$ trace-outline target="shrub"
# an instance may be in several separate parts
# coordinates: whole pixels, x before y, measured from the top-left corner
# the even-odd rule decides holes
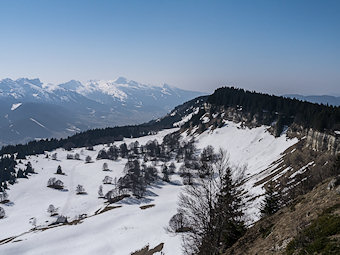
[[[5,211],[1,206],[0,209],[0,219],[4,218],[6,214],[5,215]]]

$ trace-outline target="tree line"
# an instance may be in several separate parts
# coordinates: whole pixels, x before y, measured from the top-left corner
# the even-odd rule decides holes
[[[219,106],[239,108],[244,112],[250,113],[252,117],[256,116],[256,119],[262,124],[270,125],[273,121],[277,121],[278,128],[283,130],[283,126],[288,126],[294,123],[301,125],[305,128],[312,128],[322,132],[329,131],[340,130],[340,107],[307,102],[294,99],[248,91],[232,87],[224,87],[216,90],[213,94],[209,96],[207,101],[214,106]]]

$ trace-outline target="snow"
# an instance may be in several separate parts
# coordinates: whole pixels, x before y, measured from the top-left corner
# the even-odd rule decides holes
[[[36,120],[32,118],[29,119],[38,125],[44,128],[47,128],[45,126]]]
[[[28,255],[63,254],[93,254],[114,255],[129,254],[149,244],[151,248],[161,243],[165,243],[163,251],[166,255],[182,255],[181,242],[181,236],[167,233],[165,229],[170,219],[176,212],[178,204],[178,197],[183,187],[180,183],[181,178],[176,174],[172,176],[173,184],[159,182],[148,188],[148,196],[143,200],[127,199],[115,204],[122,206],[103,213],[95,215],[96,211],[104,208],[104,200],[97,198],[98,187],[102,184],[104,194],[114,186],[104,185],[102,181],[106,175],[116,178],[122,177],[126,159],[120,159],[116,161],[104,160],[95,160],[99,150],[107,145],[94,146],[94,151],[89,151],[83,148],[75,149],[71,152],[60,149],[56,150],[58,161],[48,159],[43,155],[37,155],[29,157],[18,166],[24,169],[24,164],[29,160],[38,174],[34,174],[28,179],[18,179],[18,183],[10,187],[8,193],[12,204],[4,206],[7,216],[0,221],[0,240],[11,237],[18,236],[7,244],[0,244],[0,254],[24,254]],[[227,121],[225,126],[212,131],[208,130],[196,137],[198,150],[210,144],[217,149],[222,148],[226,149],[230,155],[231,163],[238,166],[247,165],[245,189],[252,198],[264,194],[261,186],[254,186],[255,182],[264,177],[264,171],[274,166],[273,162],[278,162],[286,149],[297,142],[297,139],[288,139],[284,134],[276,138],[266,131],[268,127],[248,128],[242,128],[237,124]],[[46,211],[50,203],[59,208],[59,213],[68,217],[71,221],[81,214],[87,214],[88,217],[78,224],[57,226],[43,231],[38,229],[55,221],[56,217],[51,217]],[[138,138],[131,138],[115,143],[118,147],[123,141],[128,144],[137,141],[142,145],[155,138],[160,144],[164,136],[180,129],[174,128],[161,131],[156,134]],[[258,219],[258,208],[261,197],[248,202],[247,216],[252,223]],[[62,180],[67,191],[60,191],[52,189],[46,187],[47,180],[52,177]],[[79,184],[83,185],[88,195],[76,195],[75,187]],[[66,160],[66,155],[70,153],[79,153],[82,160]],[[33,216],[37,219],[38,230],[31,231],[32,225],[28,222]],[[54,175],[59,164],[67,175]],[[87,155],[91,156],[94,162],[85,165],[84,159]],[[140,205],[153,204],[156,206],[141,211]],[[105,161],[108,165],[110,172],[102,171],[102,166]],[[192,137],[183,135],[184,141]],[[188,121],[188,116],[181,121]],[[30,119],[38,124],[43,125],[35,120]],[[175,162],[177,168],[181,165]]]
[[[60,149],[56,149],[58,160],[45,159],[45,155],[31,156],[18,166],[24,168],[25,162],[30,161],[38,174],[34,174],[28,179],[18,179],[18,183],[12,186],[8,193],[13,204],[5,206],[7,217],[0,221],[0,240],[10,237],[21,235],[9,244],[0,245],[0,254],[64,254],[66,247],[69,254],[128,254],[147,245],[155,246],[162,242],[166,244],[163,251],[167,254],[181,254],[180,236],[174,236],[167,233],[165,229],[171,217],[177,212],[177,198],[183,186],[159,182],[149,188],[150,195],[142,201],[131,199],[120,203],[121,207],[84,219],[82,224],[60,226],[43,231],[39,230],[31,231],[32,226],[28,221],[33,217],[37,218],[37,226],[46,226],[55,221],[56,217],[50,217],[46,210],[51,203],[58,208],[59,214],[67,216],[69,221],[74,219],[81,214],[94,215],[96,211],[104,207],[104,199],[99,199],[97,194],[99,185],[103,185],[103,194],[112,189],[114,185],[104,185],[102,181],[106,175],[119,178],[123,175],[123,170],[127,160],[121,159],[116,161],[104,160],[95,160],[99,150],[106,147],[103,145],[94,146],[94,151],[89,151],[82,148],[76,149],[71,152]],[[161,131],[157,134],[138,138],[131,138],[115,143],[118,147],[121,142],[129,143],[137,141],[141,144],[145,144],[150,140],[156,140],[160,143],[166,134],[179,130],[175,128]],[[50,177],[54,177],[63,181],[67,191],[60,191],[45,187]],[[75,187],[79,184],[83,185],[88,195],[76,195]],[[66,154],[81,154],[81,160],[66,160]],[[56,169],[59,164],[66,175],[55,175]],[[93,163],[85,164],[84,160],[87,155],[91,156],[94,161]],[[156,204],[152,208],[141,210],[140,206],[146,204]],[[110,172],[102,171],[103,162],[107,162]],[[172,179],[179,181],[179,176],[175,175]]]
[[[309,166],[312,166],[314,163],[314,161],[312,161],[310,162],[306,165],[301,168],[297,171],[295,172],[291,175],[290,176],[291,179],[295,177],[295,176],[303,173],[307,171]]]
[[[15,103],[17,104],[12,104],[11,110],[14,111],[15,110],[23,104],[21,103]]]
[[[197,114],[199,112],[199,108],[197,108],[193,110],[193,112],[183,117],[182,120],[173,124],[174,127],[180,127],[190,120],[191,119],[193,115]]]
[[[276,161],[282,157],[282,153],[288,148],[298,142],[298,138],[290,139],[284,134],[277,138],[276,138],[267,131],[268,127],[264,126],[250,129],[248,128],[241,128],[240,125],[230,121],[225,121],[226,125],[224,127],[213,130],[214,131],[208,130],[202,133],[198,138],[197,147],[201,149],[211,144],[216,149],[223,148],[229,152],[231,164],[238,166],[246,166],[247,168],[245,174],[248,180],[245,185],[245,189],[251,197],[256,197],[263,194],[265,190],[260,186],[253,186],[257,181],[263,178],[260,174],[270,166],[272,162]],[[246,212],[246,214],[250,222],[256,221],[259,217],[258,213],[260,204],[262,198],[258,198],[251,201]]]
[[[119,99],[119,100],[123,101],[127,98],[127,94],[120,90],[117,84],[116,85],[114,81],[104,81],[100,80],[102,81],[93,81],[89,84],[86,85],[96,86],[96,88],[105,93]]]
[[[170,115],[171,116],[175,116],[177,112],[177,110],[173,111]]]
[[[201,119],[203,124],[208,123],[210,120],[208,116],[202,116],[202,118]]]

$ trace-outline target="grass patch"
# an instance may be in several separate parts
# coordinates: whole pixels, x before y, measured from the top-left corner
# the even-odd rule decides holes
[[[340,216],[331,214],[333,211],[339,208],[339,204],[324,211],[318,218],[313,221],[311,225],[298,234],[296,238],[289,243],[286,249],[286,254],[288,255],[299,254],[297,255],[318,254],[330,255],[333,254],[340,254],[340,241],[333,237],[340,234]]]
[[[123,206],[108,206],[110,205],[106,206],[103,210],[97,212],[96,214],[100,214],[111,210],[114,209],[122,207]]]
[[[263,228],[262,226],[259,230],[260,234],[261,232],[262,238],[265,238],[272,232],[274,224],[270,224],[269,226]]]
[[[144,210],[155,206],[155,204],[152,204],[148,205],[140,206],[140,209]]]

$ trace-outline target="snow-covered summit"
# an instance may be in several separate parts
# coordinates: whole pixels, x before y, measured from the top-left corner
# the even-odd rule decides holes
[[[40,138],[52,137],[58,137],[70,135],[70,130],[85,130],[91,128],[98,128],[110,126],[142,123],[163,116],[176,106],[203,94],[198,92],[184,90],[167,85],[161,86],[154,86],[137,82],[123,77],[118,77],[117,79],[107,80],[91,80],[84,82],[73,80],[60,84],[54,84],[44,83],[38,79],[21,78],[16,80],[7,78],[0,81],[0,145],[11,143],[25,142],[35,138],[38,133]],[[32,125],[31,117],[46,127],[43,131],[39,125]],[[19,108],[12,107],[21,103]]]

